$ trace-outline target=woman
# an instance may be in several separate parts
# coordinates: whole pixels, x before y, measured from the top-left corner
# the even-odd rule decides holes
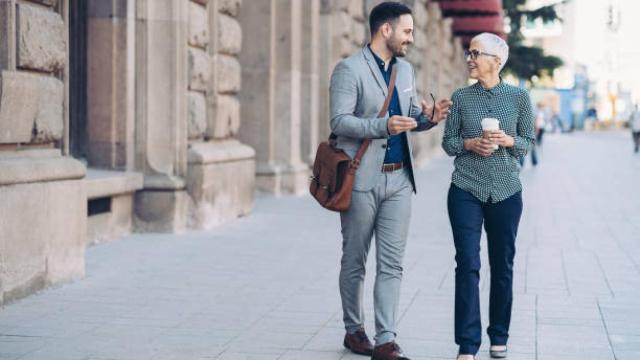
[[[487,332],[491,341],[490,354],[493,358],[505,358],[507,353],[507,344],[512,302],[512,277],[516,235],[522,210],[521,185],[519,178],[518,159],[526,154],[534,142],[534,119],[528,91],[504,83],[499,75],[508,57],[508,46],[500,37],[487,33],[482,33],[473,38],[466,56],[470,77],[479,80],[475,84],[455,91],[452,97],[453,103],[444,133],[443,148],[451,156],[455,156],[455,167],[448,196],[448,210],[456,249],[455,310],[455,340],[459,347],[458,360],[474,359],[481,342],[481,323],[479,297],[480,243],[483,222],[487,233],[489,260],[491,272],[490,303],[490,322]],[[482,132],[481,123],[483,118],[493,118],[499,120],[499,130]]]

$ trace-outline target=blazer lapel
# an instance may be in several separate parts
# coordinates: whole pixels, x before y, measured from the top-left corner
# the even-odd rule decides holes
[[[373,55],[367,45],[363,49],[364,57],[375,80],[378,85],[382,91],[383,94],[386,98],[387,92],[387,86],[385,81],[381,73],[378,65],[373,57]]]
[[[409,116],[409,109],[411,97],[413,95],[412,82],[410,78],[403,72],[398,69],[396,84],[396,89],[401,109],[401,113],[405,116]]]

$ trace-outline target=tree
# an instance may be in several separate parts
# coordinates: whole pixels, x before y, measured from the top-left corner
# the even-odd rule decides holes
[[[510,48],[508,61],[505,66],[505,70],[519,78],[525,80],[530,80],[535,76],[551,75],[556,68],[562,66],[563,62],[559,57],[544,54],[544,50],[536,46],[527,46],[523,44],[524,38],[521,31],[523,24],[527,21],[533,21],[540,18],[543,22],[561,21],[555,7],[559,4],[569,0],[563,1],[531,10],[525,8],[526,0],[503,0],[503,8],[511,28],[507,38],[507,42]]]

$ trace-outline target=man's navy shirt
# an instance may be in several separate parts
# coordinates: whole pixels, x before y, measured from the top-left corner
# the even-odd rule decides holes
[[[384,163],[397,163],[403,161],[408,161],[408,147],[406,133],[402,133],[397,135],[391,135],[388,139]],[[378,66],[388,87],[390,81],[392,69],[396,61],[395,57],[392,58],[387,69],[385,70],[384,61],[377,56],[373,51],[371,51]],[[397,89],[394,86],[392,97],[388,109],[389,117],[396,115],[402,115],[399,100]]]

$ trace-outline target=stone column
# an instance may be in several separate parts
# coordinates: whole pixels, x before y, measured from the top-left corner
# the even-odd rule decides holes
[[[84,260],[86,224],[86,199],[84,181],[85,168],[83,164],[66,156],[68,147],[67,83],[68,79],[67,46],[67,25],[68,3],[63,0],[14,1],[0,1],[0,200],[0,281],[0,304],[22,297],[49,285],[70,281],[84,275]]]
[[[135,151],[134,141],[135,113],[135,18],[133,1],[107,0],[88,0],[87,39],[87,151],[88,161],[91,167],[133,171]]]
[[[350,31],[348,36],[351,44],[351,50],[350,55],[362,49],[362,48],[368,40],[368,13],[365,8],[364,0],[348,0],[346,10],[350,18]],[[340,5],[341,7],[345,5]]]
[[[186,227],[187,199],[185,180],[187,165],[187,95],[186,90],[188,85],[187,62],[187,29],[188,0],[137,0],[136,7],[136,160],[138,169],[144,173],[144,189],[136,194],[135,213],[137,231],[175,231]]]
[[[301,153],[302,161],[312,165],[315,158],[315,153],[319,142],[325,139],[319,139],[319,108],[320,99],[319,76],[320,63],[322,62],[319,43],[320,19],[320,0],[309,0],[303,2],[303,14],[307,14],[302,25],[302,41],[301,94]]]
[[[255,151],[236,139],[241,121],[238,96],[241,86],[241,67],[237,57],[242,45],[242,28],[237,20],[240,10],[241,0],[198,0],[189,2],[189,83],[188,87],[189,105],[188,111],[189,127],[189,139],[187,187],[190,198],[190,227],[208,228],[250,212],[253,206],[255,179]]]
[[[455,79],[456,88],[462,87],[467,85],[468,75],[466,60],[464,56],[464,49],[461,37],[454,37],[454,49],[455,49],[453,65],[456,70],[456,75]]]
[[[452,33],[451,28],[453,21],[451,18],[444,18],[441,20],[440,27],[439,48],[441,52],[440,55],[443,61],[441,69],[442,69],[440,76],[439,87],[438,92],[444,96],[450,96],[454,87],[454,77],[456,76],[453,64],[454,59],[453,58],[454,53]]]
[[[302,11],[302,2],[295,0],[271,0],[256,2],[242,9],[239,18],[242,27],[250,36],[246,37],[244,46],[239,57],[242,67],[242,80],[244,91],[240,93],[242,122],[239,135],[240,139],[256,149],[257,173],[256,183],[259,189],[277,194],[284,193],[304,193],[308,186],[308,165],[302,161],[300,148],[301,136],[301,114],[302,22],[306,17]]]
[[[428,48],[436,51],[431,51],[427,53],[426,73],[428,86],[435,91],[439,91],[440,87],[440,76],[442,69],[442,64],[444,60],[442,59],[440,49],[440,39],[442,35],[440,24],[442,17],[438,2],[429,2],[427,6],[428,17],[427,28],[427,38]],[[440,94],[433,94],[440,97]]]
[[[420,100],[424,99],[429,103],[432,101],[428,93],[432,93],[436,96],[438,95],[431,82],[428,80],[426,75],[429,67],[429,58],[433,56],[439,56],[438,49],[429,47],[429,41],[428,26],[429,18],[425,0],[415,0],[411,6],[413,11],[414,25],[414,43],[406,59],[412,63],[415,72],[417,92]],[[440,134],[440,128],[434,128],[427,132],[415,133],[412,136],[413,152],[415,162],[418,166],[426,162],[433,154],[432,148],[434,143],[439,142]]]
[[[317,131],[319,141],[324,141],[330,136],[329,89],[329,85],[331,73],[337,62],[341,57],[334,54],[334,43],[336,39],[332,32],[334,20],[333,9],[329,1],[321,1],[320,8],[319,24],[320,30],[318,46],[322,59],[319,63],[318,71],[319,75],[318,81],[319,91],[319,96],[318,103],[319,107],[318,116],[318,126]]]
[[[362,0],[347,1],[343,0],[327,0],[321,1],[319,23],[320,30],[319,43],[319,52],[322,58],[319,65],[319,103],[318,136],[320,141],[326,140],[330,134],[329,92],[330,78],[335,65],[341,60],[360,50],[369,41],[369,33],[367,19],[368,13],[375,2]]]

